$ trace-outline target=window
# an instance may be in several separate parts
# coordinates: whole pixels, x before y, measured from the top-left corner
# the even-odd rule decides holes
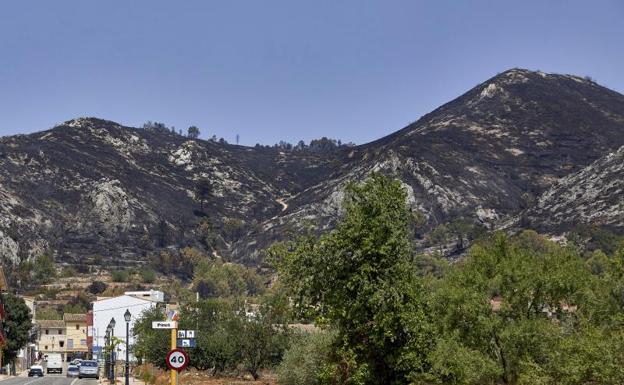
[[[87,341],[85,339],[81,339],[80,341],[80,345],[87,345]]]
[[[48,350],[48,346],[46,345],[45,344],[44,350]]]
[[[64,347],[64,341],[59,341],[59,347],[62,347],[60,348]]]
[[[74,346],[73,339],[68,339],[67,342],[68,342],[67,347],[69,349],[73,348]]]
[[[49,329],[46,329],[45,332],[46,335],[50,334],[49,333]]]
[[[76,330],[79,330],[80,326],[79,324],[76,324]]]
[[[64,334],[62,333],[62,329],[59,329],[58,332],[59,336],[60,335]]]

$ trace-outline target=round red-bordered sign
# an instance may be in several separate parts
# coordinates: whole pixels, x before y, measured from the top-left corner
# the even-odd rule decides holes
[[[167,354],[166,359],[166,363],[168,367],[172,370],[181,371],[187,367],[189,363],[189,357],[185,351],[181,349],[173,349]]]

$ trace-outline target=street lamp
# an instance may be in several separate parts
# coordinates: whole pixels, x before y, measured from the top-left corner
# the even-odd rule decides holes
[[[131,314],[127,308],[124,314],[124,318],[126,323],[126,347],[125,374],[125,385],[129,385],[129,324],[131,320]]]
[[[111,375],[110,379],[111,383],[115,383],[115,358],[116,360],[114,349],[115,351],[114,334],[114,330],[116,323],[114,317],[110,320],[109,324],[111,331],[111,348],[112,346],[111,353]]]
[[[105,369],[105,376],[110,378],[110,353],[109,351],[109,355],[107,358],[106,354],[104,355]],[[106,350],[104,352],[110,348],[110,334],[111,330],[110,329],[110,325],[109,325],[106,330],[105,337],[105,346]]]

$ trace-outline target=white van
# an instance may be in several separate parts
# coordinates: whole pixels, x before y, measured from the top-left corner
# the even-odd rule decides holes
[[[63,359],[61,354],[59,353],[49,353],[46,358],[46,371],[48,374],[53,372],[58,373],[62,373],[63,371]]]

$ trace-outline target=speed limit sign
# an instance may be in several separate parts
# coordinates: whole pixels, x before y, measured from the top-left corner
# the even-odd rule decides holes
[[[167,354],[166,361],[168,367],[172,370],[181,371],[186,368],[189,363],[189,358],[186,352],[180,349],[173,349]]]

